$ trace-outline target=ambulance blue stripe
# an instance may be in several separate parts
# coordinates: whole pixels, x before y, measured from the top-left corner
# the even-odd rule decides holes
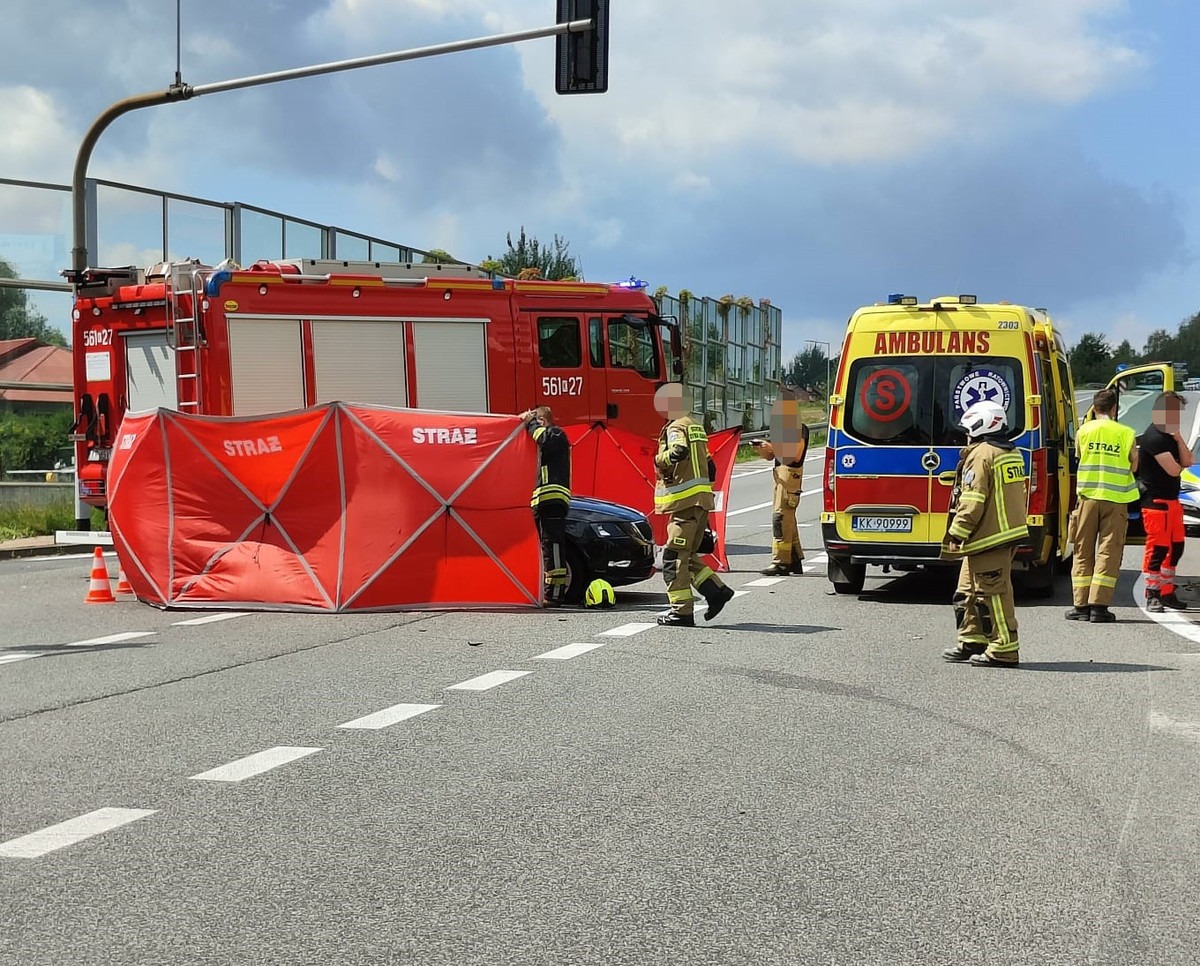
[[[834,430],[829,436],[829,444],[834,450],[835,470],[836,474],[870,475],[925,476],[930,472],[922,465],[922,459],[929,450],[921,446],[864,445],[853,441],[840,430]],[[1014,442],[1023,459],[1026,475],[1030,472],[1030,448],[1040,445],[1040,432],[1028,431],[1015,438]],[[934,447],[941,461],[933,473],[938,474],[954,471],[958,463],[960,447]]]

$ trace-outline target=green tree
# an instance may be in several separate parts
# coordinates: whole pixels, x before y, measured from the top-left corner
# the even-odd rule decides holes
[[[490,255],[481,264],[485,267],[512,277],[534,277],[549,280],[577,281],[583,278],[577,259],[569,254],[569,244],[558,235],[554,235],[552,245],[543,245],[535,236],[527,236],[523,225],[515,245],[510,232],[506,237],[507,251],[498,259]],[[531,270],[536,270],[535,276]]]
[[[45,316],[29,307],[27,290],[0,286],[0,340],[34,338],[44,343],[66,347],[67,343],[63,334],[49,323]],[[18,279],[19,275],[8,262],[0,259],[0,278]]]
[[[1144,354],[1147,361],[1173,361],[1176,355],[1176,340],[1164,329],[1156,329],[1149,334],[1145,346]]]
[[[809,390],[820,391],[823,395],[826,390],[825,384],[827,376],[827,356],[822,346],[810,344],[794,355],[784,368],[784,375],[795,387]],[[828,368],[831,373],[834,367],[832,360],[828,360]]]
[[[1113,350],[1104,336],[1089,332],[1082,335],[1070,353],[1070,362],[1074,381],[1081,386],[1090,383],[1105,383],[1114,373]]]
[[[451,254],[444,250],[435,248],[422,256],[421,263],[461,264]]]

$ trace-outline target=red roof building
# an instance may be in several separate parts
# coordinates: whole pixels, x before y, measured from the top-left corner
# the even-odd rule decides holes
[[[0,341],[0,411],[43,412],[54,412],[73,407],[72,381],[73,377],[71,349],[48,345],[32,338]],[[41,385],[62,385],[63,389],[22,388],[20,384]]]

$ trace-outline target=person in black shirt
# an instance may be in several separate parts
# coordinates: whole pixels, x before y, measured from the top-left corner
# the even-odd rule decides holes
[[[540,406],[519,415],[539,449],[538,474],[531,502],[539,534],[543,558],[544,576],[543,607],[558,607],[564,602],[568,581],[565,551],[565,529],[567,513],[571,497],[570,482],[570,445],[565,433],[555,422],[551,408]]]
[[[1137,475],[1141,497],[1141,511],[1146,537],[1142,568],[1145,581],[1148,613],[1162,613],[1165,607],[1183,611],[1187,607],[1176,595],[1175,570],[1184,550],[1185,536],[1182,508],[1179,500],[1181,472],[1192,464],[1192,453],[1180,434],[1180,414],[1185,401],[1176,393],[1164,393],[1155,401],[1152,423],[1138,439],[1140,454]]]

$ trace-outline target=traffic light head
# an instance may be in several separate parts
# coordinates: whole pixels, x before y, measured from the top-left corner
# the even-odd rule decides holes
[[[609,0],[557,0],[557,23],[561,24],[590,19],[593,27],[585,30],[560,34],[557,38],[556,65],[556,93],[563,94],[602,93],[607,91],[609,13]]]

